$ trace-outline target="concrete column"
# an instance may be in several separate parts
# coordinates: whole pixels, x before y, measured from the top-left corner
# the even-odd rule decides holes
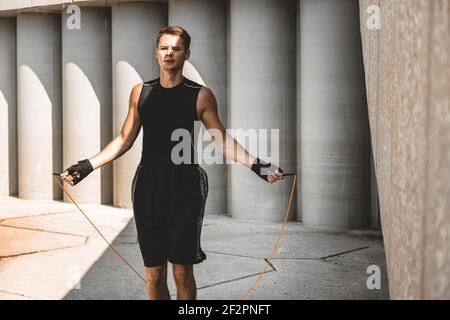
[[[13,18],[0,18],[0,71],[0,102],[0,194],[3,195],[17,196],[18,189],[17,178],[17,115],[16,92],[16,20]]]
[[[286,171],[295,171],[295,155],[296,136],[295,117],[296,95],[296,2],[287,0],[280,1],[270,0],[230,0],[230,109],[231,128],[236,129],[279,129],[279,140],[271,147],[278,147],[279,152],[270,154],[272,159],[279,158],[279,165]],[[263,181],[242,165],[231,165],[229,205],[232,216],[237,218],[282,221],[291,189],[291,178],[271,185]],[[291,216],[295,218],[295,209],[296,205],[294,200]]]
[[[370,179],[369,136],[367,105],[359,28],[358,1],[344,1],[324,0],[320,1],[302,0],[300,9],[301,37],[301,120],[302,157],[301,164],[302,173],[301,186],[302,220],[305,225],[345,229],[364,228],[370,226]]]
[[[201,82],[213,91],[217,99],[219,116],[225,127],[227,126],[227,43],[226,17],[227,11],[226,1],[220,0],[216,1],[202,0],[169,0],[169,25],[179,25],[186,29],[191,36],[191,57],[189,62],[200,75],[200,79],[192,76],[186,67],[184,71],[185,76],[197,82]],[[206,214],[224,214],[227,210],[227,186],[226,165],[223,157],[223,164],[210,164],[213,157],[208,157],[209,153],[205,151],[205,156],[201,165],[207,171],[210,186],[206,208]],[[205,147],[210,143],[205,141],[201,146]]]
[[[81,7],[80,18],[80,29],[68,29],[67,20],[74,13],[67,13],[65,8],[62,12],[63,104],[63,121],[64,125],[63,136],[64,151],[63,156],[64,169],[80,160],[91,157],[96,154],[112,140],[112,108],[111,89],[112,85],[111,68],[111,49],[110,8]],[[93,172],[79,184],[73,187],[68,186],[69,191],[79,203],[112,203],[112,167],[111,163]]]
[[[29,199],[53,199],[61,197],[61,191],[53,177],[52,172],[61,170],[61,43],[60,16],[56,14],[40,14],[30,13],[17,16],[17,78],[18,116],[18,153],[19,197]]]
[[[159,77],[159,66],[154,54],[156,46],[156,37],[159,30],[167,24],[167,3],[145,3],[117,3],[112,6],[112,57],[113,79],[113,132],[114,136],[119,134],[128,112],[130,92],[133,86],[137,83]],[[131,207],[131,184],[137,165],[140,160],[142,148],[142,129],[132,148],[125,154],[114,162],[114,205],[120,207]]]

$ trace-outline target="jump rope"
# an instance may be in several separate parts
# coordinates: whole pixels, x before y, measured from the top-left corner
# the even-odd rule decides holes
[[[284,221],[279,235],[276,243],[272,251],[270,258],[268,259],[264,269],[258,276],[255,281],[241,296],[241,300],[247,299],[250,294],[256,287],[261,280],[264,275],[265,275],[266,271],[271,264],[272,259],[274,255],[277,250],[279,245],[286,226],[289,213],[294,193],[296,183],[297,175],[294,173],[284,173],[283,176],[294,176],[292,185],[291,192],[288,204],[284,217]],[[113,251],[118,258],[123,261],[128,268],[133,272],[146,284],[148,284],[146,280],[122,255],[106,238],[80,207],[58,179],[55,179],[63,191],[75,205],[89,223],[107,244],[109,248]],[[53,176],[61,178],[60,173],[53,173]]]

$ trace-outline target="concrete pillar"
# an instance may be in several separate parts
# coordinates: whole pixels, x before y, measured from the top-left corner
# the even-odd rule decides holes
[[[370,226],[370,179],[369,136],[366,94],[359,27],[358,1],[344,1],[324,0],[320,1],[302,0],[300,9],[301,49],[301,115],[302,173],[301,186],[302,220],[305,225],[344,229],[363,228]]]
[[[61,170],[61,41],[60,16],[56,14],[39,14],[32,13],[17,15],[17,86],[18,108],[18,155],[19,197],[29,199],[53,199],[61,197],[61,191],[53,177],[52,172]]]
[[[13,18],[0,18],[0,71],[0,102],[0,194],[3,195],[17,196],[18,189],[17,178],[17,115],[16,92],[16,20]]]
[[[81,7],[80,18],[80,29],[69,29],[67,22],[69,17],[75,14],[62,9],[62,15],[63,103],[63,141],[64,149],[63,157],[64,169],[80,160],[91,157],[96,154],[112,140],[112,108],[111,89],[112,85],[111,68],[111,49],[110,8],[98,7]],[[69,191],[79,203],[100,203],[107,204],[112,203],[112,167],[111,163],[95,171],[79,184],[73,187],[68,186]],[[65,201],[70,201],[65,194]],[[77,25],[68,23],[70,26]]]
[[[112,6],[112,56],[113,78],[113,132],[114,136],[119,134],[128,112],[130,92],[134,85],[141,82],[159,77],[159,66],[154,54],[156,46],[156,37],[159,30],[167,24],[167,4],[159,2],[142,3],[117,3]],[[120,207],[131,207],[131,182],[141,157],[142,145],[142,130],[131,149],[125,154],[114,162],[114,205]]]
[[[296,2],[287,0],[280,1],[272,0],[230,0],[230,109],[231,128],[236,129],[279,129],[279,154],[271,154],[272,159],[278,157],[280,166],[287,171],[295,171],[295,155],[296,136],[295,117],[296,95],[296,32]],[[229,200],[230,211],[233,217],[250,219],[282,221],[291,190],[291,178],[271,185],[263,181],[242,165],[231,165]],[[294,200],[291,217],[295,217],[296,204]]]
[[[200,75],[205,85],[213,91],[217,99],[219,116],[225,127],[227,127],[227,37],[226,20],[227,10],[226,1],[222,0],[215,1],[203,0],[169,0],[169,25],[179,25],[186,29],[191,36],[191,57],[189,62]],[[206,151],[204,161],[201,165],[207,171],[210,186],[206,208],[206,214],[224,214],[227,210],[227,168],[224,160],[222,164],[206,164],[212,162]],[[185,68],[184,72],[186,76],[190,77]],[[205,146],[210,143],[205,141],[202,145]],[[200,81],[192,77],[192,81]]]

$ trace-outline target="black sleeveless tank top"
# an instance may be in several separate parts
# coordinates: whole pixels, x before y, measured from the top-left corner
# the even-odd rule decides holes
[[[172,149],[181,141],[172,141],[171,138],[174,130],[183,128],[189,132],[190,136],[190,160],[189,164],[194,164],[195,155],[194,148],[194,121],[198,120],[196,104],[198,95],[202,85],[183,77],[182,83],[170,88],[166,88],[160,85],[160,78],[144,82],[138,104],[138,110],[141,120],[143,128],[143,139],[142,154],[140,164],[147,167],[160,169],[175,166],[179,166],[181,164],[174,164],[171,158]],[[183,150],[179,153],[183,156]]]

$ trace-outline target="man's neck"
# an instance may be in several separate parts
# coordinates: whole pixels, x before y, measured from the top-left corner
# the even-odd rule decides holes
[[[168,88],[176,86],[180,84],[183,79],[182,73],[182,69],[172,73],[161,70],[160,75],[160,84],[164,87]]]

